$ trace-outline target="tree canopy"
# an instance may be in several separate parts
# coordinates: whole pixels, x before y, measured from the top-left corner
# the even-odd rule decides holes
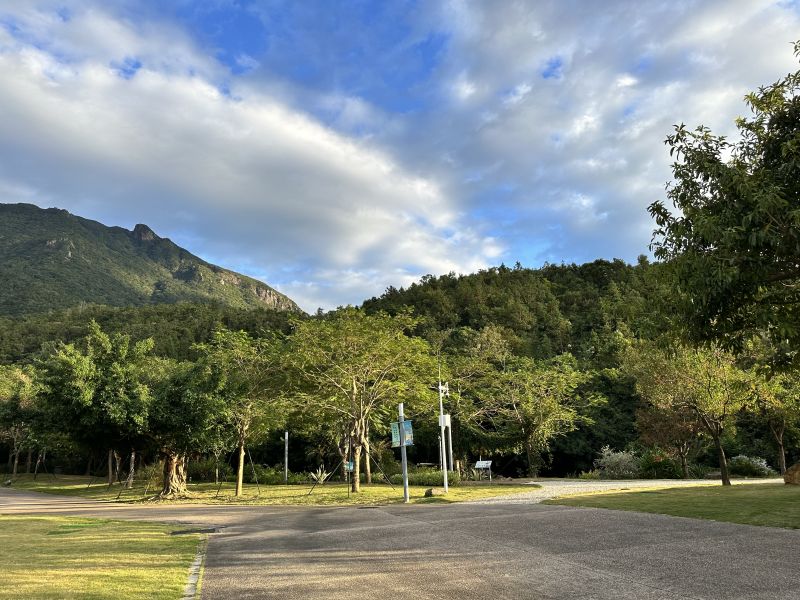
[[[674,158],[673,177],[667,195],[676,212],[663,201],[654,202],[649,209],[657,223],[652,246],[656,257],[669,262],[679,289],[679,306],[685,318],[685,334],[695,341],[713,340],[738,350],[755,332],[766,331],[777,341],[790,340],[795,352],[800,344],[800,70],[745,97],[753,116],[735,121],[741,138],[733,143],[701,126],[692,131],[681,123],[666,141]],[[800,58],[800,43],[796,43],[795,54]]]

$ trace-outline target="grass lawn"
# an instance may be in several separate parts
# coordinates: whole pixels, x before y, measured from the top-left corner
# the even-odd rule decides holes
[[[169,502],[215,504],[286,505],[312,506],[317,505],[372,505],[401,503],[403,498],[402,486],[391,487],[385,484],[362,485],[360,494],[348,494],[348,487],[341,483],[328,483],[318,487],[309,495],[310,485],[280,485],[260,486],[245,484],[242,498],[235,498],[233,483],[224,483],[218,494],[216,485],[209,483],[189,484],[189,494],[187,498]],[[59,476],[55,479],[40,476],[35,482],[30,476],[22,476],[10,487],[20,489],[101,500],[116,500],[118,496],[120,502],[142,502],[156,492],[151,485],[148,490],[148,497],[144,494],[146,487],[140,484],[130,490],[124,490],[117,484],[110,487],[101,481],[91,482],[89,478],[80,476]],[[521,485],[487,484],[486,485],[450,486],[448,495],[425,498],[423,493],[431,486],[410,486],[410,497],[412,503],[452,503],[531,491],[539,486],[532,484]]]
[[[669,489],[590,494],[565,497],[549,500],[548,504],[611,509],[654,513],[754,525],[800,529],[800,486],[777,484],[746,484],[724,487],[720,485]]]
[[[199,536],[195,534],[170,536],[169,532],[179,527],[160,524],[49,516],[0,516],[0,598],[17,600],[66,598],[107,599],[180,599],[188,579],[188,571],[197,551]]]

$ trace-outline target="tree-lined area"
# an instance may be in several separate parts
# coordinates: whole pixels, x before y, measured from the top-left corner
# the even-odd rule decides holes
[[[239,496],[246,478],[270,480],[284,468],[280,432],[291,432],[290,462],[295,481],[333,477],[351,478],[344,465],[353,465],[352,492],[376,478],[394,476],[400,467],[386,440],[398,403],[403,402],[416,430],[410,460],[434,468],[441,457],[438,415],[440,381],[448,382],[445,412],[450,414],[457,479],[479,476],[469,468],[477,458],[493,458],[495,473],[509,476],[572,475],[583,477],[716,477],[728,485],[732,476],[764,476],[783,471],[800,457],[800,397],[797,320],[800,261],[800,71],[747,97],[754,116],[737,120],[742,139],[734,144],[702,127],[691,131],[681,124],[666,141],[675,159],[668,195],[673,207],[657,201],[649,208],[656,222],[652,248],[660,263],[599,260],[581,265],[546,265],[539,269],[500,266],[469,275],[427,276],[406,289],[391,288],[362,304],[312,316],[198,304],[116,308],[88,306],[0,321],[0,430],[10,476],[48,469],[96,474],[131,485],[139,468],[159,465],[163,498],[183,495],[189,480],[216,480],[230,473]]]

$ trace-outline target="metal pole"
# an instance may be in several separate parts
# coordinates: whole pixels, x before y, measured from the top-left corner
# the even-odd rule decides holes
[[[451,416],[449,422],[447,429],[448,448],[449,458],[449,470],[454,472],[453,450],[452,441],[452,433]]]
[[[404,503],[409,503],[409,496],[408,471],[407,460],[407,456],[405,442],[404,419],[404,407],[403,403],[398,404],[399,417],[401,460],[403,480],[403,487]]]
[[[441,459],[443,478],[443,483],[444,493],[448,493],[448,483],[447,462],[444,419],[443,406],[443,395],[444,389],[441,380],[441,363],[439,360],[439,383],[438,387],[439,393],[439,407],[440,411],[439,415],[440,421],[440,439]]]
[[[288,485],[288,474],[289,470],[288,465],[289,440],[289,433],[287,429],[284,438],[285,443],[284,454],[284,483]]]

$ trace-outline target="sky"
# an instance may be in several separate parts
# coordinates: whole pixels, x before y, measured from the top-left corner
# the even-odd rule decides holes
[[[658,1],[388,0],[296,1],[192,0],[0,0],[0,201],[62,207],[81,216],[129,228],[141,222],[208,261],[259,278],[294,299],[307,311],[359,303],[392,287],[406,286],[426,274],[467,273],[503,263],[529,266],[619,258],[630,262],[647,253],[653,227],[646,206],[664,197],[671,170],[665,139],[675,124],[706,125],[718,134],[735,135],[734,118],[748,114],[743,95],[799,68],[790,43],[800,37],[800,7],[797,2],[757,0]]]

